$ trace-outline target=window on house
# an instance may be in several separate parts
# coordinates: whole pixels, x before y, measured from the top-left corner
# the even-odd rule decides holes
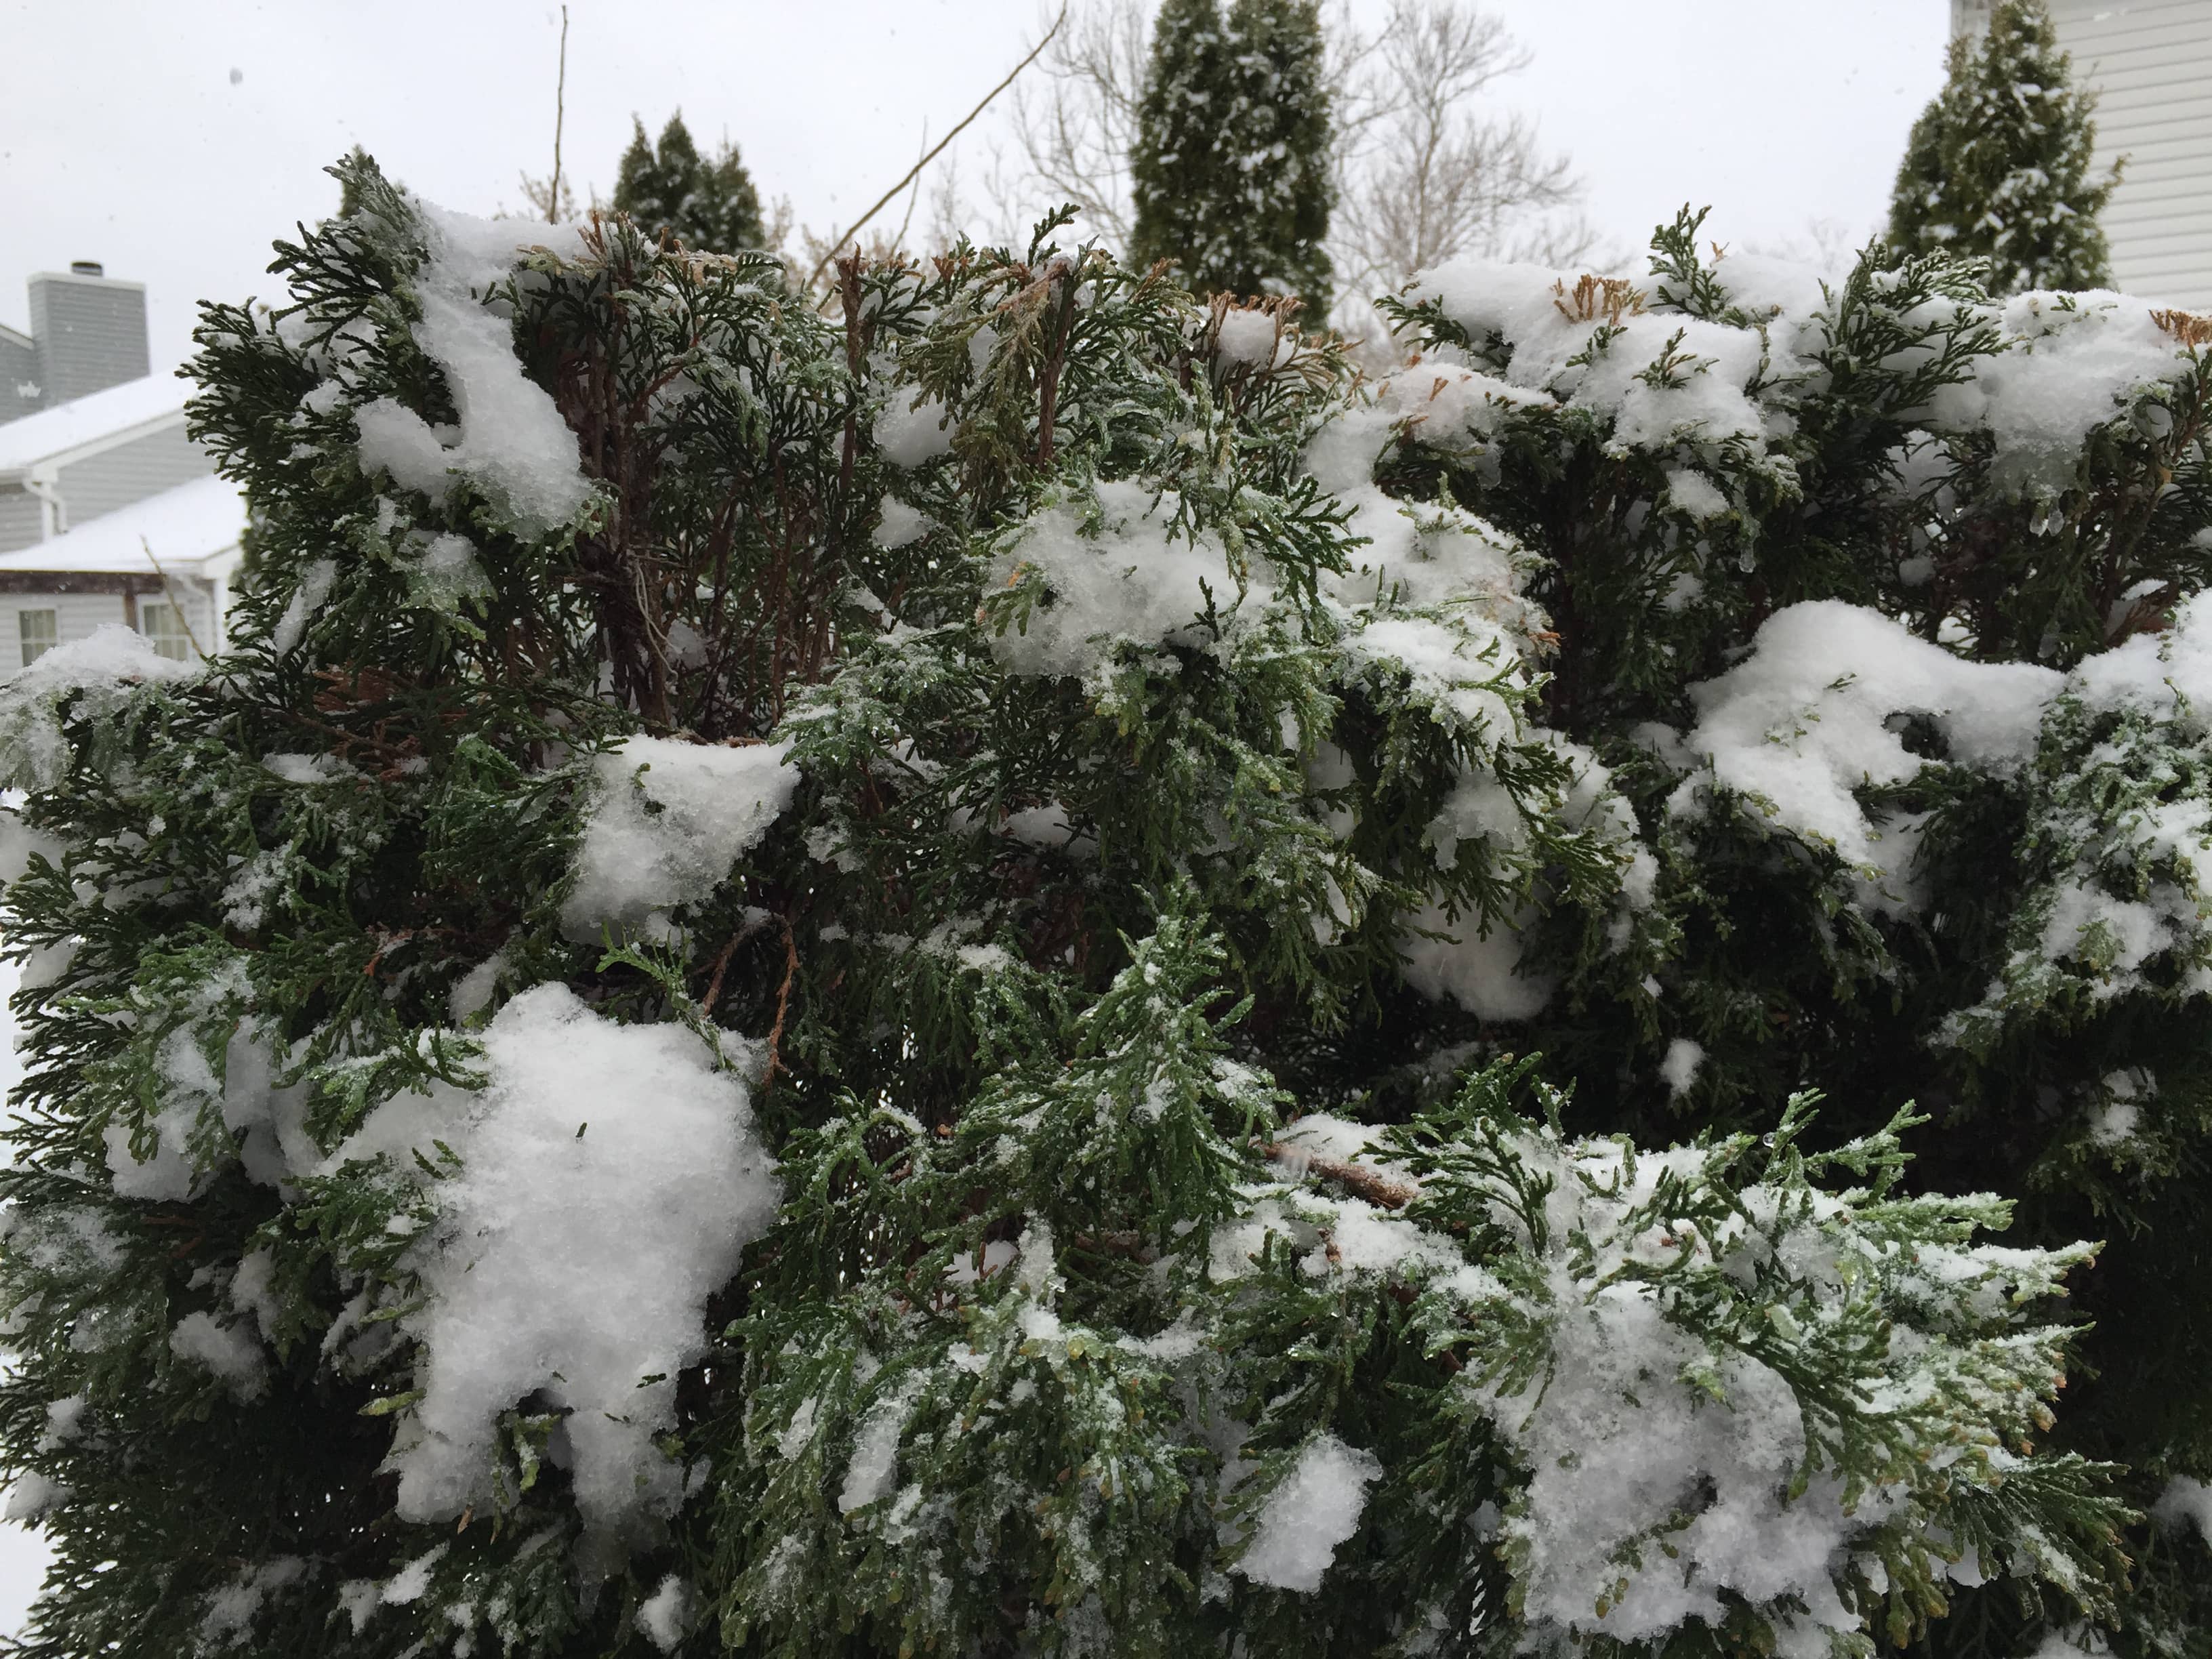
[[[197,654],[179,609],[168,602],[141,602],[138,607],[140,630],[147,638],[158,655],[181,661],[189,661]]]
[[[27,667],[58,643],[57,612],[52,609],[35,610],[25,609],[18,611],[21,665]]]

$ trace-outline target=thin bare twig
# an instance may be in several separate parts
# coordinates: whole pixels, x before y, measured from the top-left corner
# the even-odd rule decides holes
[[[566,45],[568,26],[568,7],[564,4],[561,9],[562,25],[558,78],[556,83],[556,122],[553,155],[553,167],[547,202],[547,219],[549,223],[557,223],[562,170],[562,147],[565,113],[565,72]]]
[[[1057,18],[1038,43],[984,98],[905,174],[848,228],[832,240],[808,277],[809,288],[817,280],[832,258],[884,207],[896,198],[922,171],[1042,53],[1066,21],[1067,7],[1064,3]]]
[[[189,623],[187,613],[171,583],[168,575],[154,555],[148,539],[142,534],[140,539],[143,549],[182,627],[195,654],[204,659],[205,656]]]
[[[781,1044],[785,1030],[790,996],[799,966],[794,933],[789,918],[778,916],[784,935],[787,960],[785,972],[778,992],[776,1013],[768,1040],[769,1055],[761,1091],[764,1098],[781,1067]]]
[[[702,1011],[711,1015],[721,994],[726,972],[736,951],[744,941],[755,936],[774,921],[782,919],[761,912],[744,921],[732,935],[717,957],[710,981],[702,1004]],[[748,746],[734,741],[726,741],[726,746]],[[782,923],[788,935],[790,925],[786,921]]]
[[[913,188],[909,196],[906,213],[893,245],[902,246],[912,222],[914,211],[918,201],[921,185],[920,169],[918,166],[913,178]],[[925,118],[921,139],[921,148],[926,155],[927,149],[927,123]]]

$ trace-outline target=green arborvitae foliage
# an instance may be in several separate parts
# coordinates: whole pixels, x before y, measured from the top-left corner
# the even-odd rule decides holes
[[[1166,258],[1200,295],[1297,296],[1310,317],[1326,313],[1333,269],[1323,247],[1334,198],[1330,164],[1331,112],[1324,72],[1324,44],[1316,0],[1234,0],[1224,20],[1215,0],[1167,0],[1156,23],[1133,167],[1137,208],[1131,257],[1141,264]]]
[[[2094,163],[2095,96],[2075,86],[2070,58],[2059,49],[2055,28],[2043,0],[2006,0],[1993,9],[1984,37],[1954,41],[1947,83],[1912,128],[1893,191],[1889,235],[1893,244],[1906,252],[1985,259],[1995,293],[2104,288],[2111,283],[2108,242],[2097,220],[2118,183],[2118,170],[2101,174]]]
[[[1132,261],[1144,265],[1164,259],[1180,265],[1195,288],[1217,267],[1202,258],[1230,234],[1221,216],[1229,185],[1216,139],[1218,112],[1230,98],[1227,41],[1218,0],[1164,0],[1154,24],[1137,145],[1132,159],[1136,215],[1131,248]]]
[[[611,204],[653,234],[665,232],[693,251],[730,252],[762,248],[767,238],[758,193],[734,145],[726,143],[714,159],[702,158],[679,112],[671,117],[656,146],[648,138],[641,123],[634,119],[634,137],[619,165]]]
[[[216,660],[175,663],[119,630],[65,644],[0,687],[0,897],[25,1063],[0,1184],[0,1461],[58,1553],[22,1651],[230,1656],[1249,1656],[1253,1659],[1972,1656],[2208,1659],[2212,929],[2203,921],[2212,807],[2210,325],[2110,295],[1999,303],[1959,264],[1876,249],[1837,288],[1766,262],[1704,260],[1693,215],[1661,231],[1643,284],[1462,262],[1395,303],[1421,361],[1370,383],[1275,300],[1244,306],[1056,241],[837,266],[835,306],[796,305],[775,258],[691,253],[624,217],[557,229],[443,213],[354,157],[338,168],[354,210],[278,248],[284,304],[204,309],[191,421],[255,510],[259,568]]]

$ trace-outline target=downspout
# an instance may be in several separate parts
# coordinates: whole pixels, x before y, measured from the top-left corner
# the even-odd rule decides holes
[[[63,533],[67,528],[66,506],[59,492],[58,471],[50,464],[33,466],[23,474],[22,481],[25,490],[41,503],[41,540],[51,539]]]

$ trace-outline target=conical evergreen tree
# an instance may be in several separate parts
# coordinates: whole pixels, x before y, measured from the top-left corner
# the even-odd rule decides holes
[[[1233,0],[1227,16],[1232,94],[1224,132],[1239,144],[1236,163],[1244,179],[1245,266],[1232,290],[1241,295],[1285,293],[1298,296],[1310,317],[1325,316],[1331,295],[1332,264],[1324,249],[1334,203],[1331,113],[1318,0]]]
[[[1167,258],[1200,295],[1297,295],[1310,316],[1325,313],[1330,292],[1331,265],[1323,247],[1334,197],[1329,160],[1330,118],[1318,8],[1311,0],[1236,0],[1224,21],[1214,0],[1167,0],[1156,25],[1133,167],[1136,212],[1131,257],[1141,262]]]
[[[1989,260],[1995,292],[2099,288],[2110,285],[2109,246],[2097,220],[2118,182],[2118,171],[2100,175],[2094,167],[2095,96],[2077,88],[2043,0],[2005,0],[1993,9],[1984,36],[1954,41],[1946,85],[1913,126],[1893,191],[1890,229],[1892,245],[1911,252],[1942,252]]]
[[[1140,106],[1138,139],[1131,161],[1135,203],[1130,258],[1139,265],[1165,259],[1180,265],[1194,288],[1203,290],[1202,265],[1229,230],[1221,220],[1221,204],[1230,191],[1215,140],[1220,112],[1231,98],[1227,46],[1218,0],[1164,0],[1153,27],[1150,60]]]
[[[635,118],[633,140],[620,161],[611,204],[655,235],[666,231],[689,248],[713,252],[760,249],[766,235],[758,194],[735,146],[726,143],[713,161],[702,159],[679,112],[672,116],[655,147]]]
[[[441,213],[355,160],[341,167],[359,210],[279,250],[287,305],[205,311],[193,421],[262,515],[262,575],[215,663],[173,664],[120,630],[63,647],[0,687],[1,899],[27,1048],[0,1237],[0,1455],[59,1553],[28,1654],[465,1655],[1633,1656],[2197,1656],[2212,1624],[2212,1228],[2198,1171],[2212,1140],[2212,935],[2204,895],[2212,691],[2212,324],[2120,299],[2006,308],[1947,258],[1873,251],[1843,284],[1701,260],[1694,218],[1662,232],[1648,285],[1456,267],[1397,305],[1434,370],[1370,386],[1267,306],[1211,305],[1094,251],[955,249],[935,265],[841,264],[837,317],[791,304],[775,260],[690,258],[625,221],[547,231]]]

